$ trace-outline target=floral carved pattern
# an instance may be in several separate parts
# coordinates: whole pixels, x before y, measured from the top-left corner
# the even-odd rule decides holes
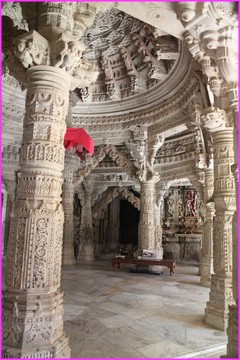
[[[44,287],[45,285],[46,277],[47,245],[47,241],[49,233],[49,221],[48,219],[43,217],[43,218],[38,219],[36,225],[36,233],[35,254],[34,261],[33,278],[32,287],[35,288]]]

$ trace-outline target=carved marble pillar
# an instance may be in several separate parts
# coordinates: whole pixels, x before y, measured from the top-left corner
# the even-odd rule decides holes
[[[73,264],[77,263],[74,254],[74,216],[73,212],[74,208],[73,204],[74,200],[74,194],[73,173],[75,168],[78,162],[78,157],[70,150],[65,152],[64,173],[64,178],[62,198],[64,213],[64,217],[63,240],[63,265]],[[69,108],[68,111],[69,114]]]
[[[109,229],[109,240],[108,245],[109,249],[117,249],[119,246],[119,236],[120,216],[120,204],[119,197],[115,198],[114,198],[112,202],[109,204],[110,208]]]
[[[13,211],[13,202],[12,202],[10,197],[8,193],[7,195],[7,199],[6,212],[4,228],[4,232],[2,229],[2,233],[4,234],[4,240],[3,255],[6,257],[8,245],[9,240],[10,228],[10,221]]]
[[[229,314],[227,334],[228,334],[227,357],[234,358],[238,358],[238,209],[235,210],[233,217],[233,260],[233,296],[235,304],[229,306]],[[232,171],[235,179],[236,199],[236,203],[238,206],[238,87],[236,83],[234,84],[230,84],[229,88],[227,92],[230,102],[233,113],[234,123],[234,164],[232,167]]]
[[[73,235],[74,226],[73,213],[74,188],[74,184],[65,182],[63,185],[63,191],[62,198],[64,213],[64,217],[63,240],[63,265],[68,265],[77,263],[76,262],[76,260],[74,256]]]
[[[228,321],[228,306],[233,304],[234,300],[232,290],[232,225],[233,215],[236,208],[235,199],[235,185],[234,178],[231,171],[231,166],[234,162],[233,139],[233,128],[225,128],[224,113],[216,109],[215,111],[210,111],[203,119],[204,123],[211,131],[213,139],[214,153],[214,190],[215,216],[213,226],[213,267],[214,273],[211,277],[211,286],[209,299],[205,311],[205,320],[207,324],[214,326],[222,330],[226,330]]]
[[[8,194],[6,189],[2,187],[2,195],[1,193],[2,199],[2,207],[1,212],[2,210],[2,257],[6,256],[5,255],[5,247],[6,249],[5,241],[6,243],[5,236],[5,229],[7,213],[7,204]]]
[[[168,191],[170,184],[168,183],[158,182],[160,183],[157,183],[155,188],[156,194],[155,215],[155,235],[156,253],[158,258],[161,259],[163,258],[163,246],[162,241],[163,231],[162,227],[163,223],[164,211],[164,199]]]
[[[156,254],[157,258],[161,259],[163,258],[163,254],[162,235],[162,223],[161,218],[162,220],[163,209],[162,202],[159,202],[155,204],[154,219],[155,217],[155,242]]]
[[[9,179],[6,181],[7,195],[8,193],[7,202],[7,208],[5,220],[4,239],[5,239],[4,244],[4,253],[6,257],[7,253],[9,242],[11,235],[10,235],[14,228],[14,213],[15,209],[16,191],[16,179]]]
[[[79,260],[82,261],[90,261],[95,259],[94,250],[94,234],[92,220],[92,213],[91,198],[93,190],[93,188],[89,182],[86,181],[83,183],[85,188],[84,193],[84,203],[82,207],[81,221],[80,230],[80,247]]]
[[[212,168],[205,169],[205,184],[204,191],[205,219],[203,229],[202,243],[201,262],[201,275],[200,282],[202,286],[210,287],[211,281],[211,275],[213,272],[213,218],[215,211],[214,206],[214,202],[209,200],[213,194],[214,186],[214,173]]]
[[[3,294],[3,313],[2,317],[3,337],[2,341],[3,349],[2,357],[10,358],[65,358],[70,357],[70,349],[68,343],[68,338],[63,331],[63,296],[60,289],[63,221],[64,217],[61,203],[62,181],[62,172],[64,164],[64,152],[63,139],[66,129],[65,120],[68,104],[68,95],[70,84],[70,80],[67,74],[61,69],[42,65],[33,67],[27,70],[27,82],[26,111],[24,120],[23,139],[20,157],[20,171],[15,212],[15,219],[12,229],[7,257],[6,289]]]
[[[151,251],[155,251],[155,216],[154,212],[155,190],[155,182],[150,180],[151,181],[144,181],[140,183],[140,220],[138,228],[138,247],[143,249],[147,249]]]

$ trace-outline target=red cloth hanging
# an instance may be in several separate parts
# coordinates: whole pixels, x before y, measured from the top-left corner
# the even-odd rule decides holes
[[[73,147],[76,149],[76,153],[81,157],[81,153],[83,153],[87,151],[80,151],[78,147],[80,145],[92,155],[93,155],[94,151],[94,142],[93,140],[83,128],[67,128],[67,130],[64,139],[64,146],[67,150]]]

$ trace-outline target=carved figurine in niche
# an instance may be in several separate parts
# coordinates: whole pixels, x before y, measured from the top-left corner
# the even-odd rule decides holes
[[[80,88],[79,91],[80,97],[82,102],[87,102],[90,95],[89,90],[89,88],[87,87],[83,88]]]
[[[138,53],[143,55],[143,62],[148,63],[153,61],[153,57],[149,50],[148,49],[146,45],[142,40],[138,34],[134,34],[132,37],[134,41],[134,44],[138,47],[137,51]]]
[[[137,86],[138,86],[138,82],[136,76],[131,76],[130,80],[131,92],[133,94],[138,93]]]
[[[196,192],[195,192],[192,190],[188,190],[186,194],[186,204],[187,216],[196,216]]]
[[[171,216],[173,216],[174,210],[174,198],[173,194],[170,194],[167,200],[168,215],[169,214]]]
[[[134,64],[133,66],[133,62],[129,53],[127,49],[128,48],[122,47],[120,47],[120,52],[125,64],[127,71],[128,74],[133,74],[135,69]]]
[[[70,41],[69,43],[65,42],[64,47],[60,54],[60,59],[55,65],[55,66],[60,68],[64,68],[67,72],[72,70],[77,67],[81,60],[81,52],[80,50],[74,42]]]
[[[107,93],[111,99],[111,96],[112,98],[115,93],[115,88],[114,84],[108,84],[107,87]]]
[[[114,81],[114,76],[113,71],[111,65],[110,59],[105,55],[102,55],[101,66],[102,64],[102,69],[104,70],[105,74],[105,83],[112,82]]]
[[[16,46],[16,47],[14,51],[15,56],[19,59],[25,68],[28,68],[34,65],[38,65],[41,64],[42,59],[42,55],[36,47],[35,48],[32,40],[28,40],[20,39]]]

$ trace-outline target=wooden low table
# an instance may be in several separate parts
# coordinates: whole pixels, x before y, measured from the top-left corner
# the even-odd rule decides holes
[[[114,270],[116,265],[118,266],[118,270],[120,268],[120,264],[122,263],[126,263],[133,264],[141,266],[146,265],[154,265],[165,266],[169,268],[170,270],[170,275],[172,276],[173,273],[176,265],[174,260],[162,259],[150,259],[152,258],[146,259],[147,258],[141,259],[131,257],[127,257],[125,258],[112,258],[112,266]]]

